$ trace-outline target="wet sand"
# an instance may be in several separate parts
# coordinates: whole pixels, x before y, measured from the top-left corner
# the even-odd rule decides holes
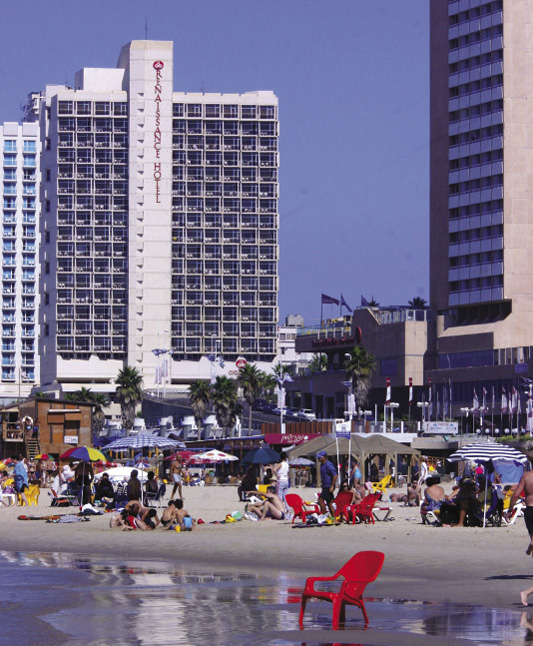
[[[236,486],[185,487],[185,506],[194,518],[201,518],[206,522],[191,533],[167,531],[161,528],[151,532],[127,532],[109,528],[109,514],[92,517],[89,523],[62,524],[16,520],[20,514],[37,516],[68,513],[74,508],[50,508],[48,490],[42,489],[39,507],[0,507],[1,536],[0,549],[11,551],[72,553],[140,560],[166,561],[187,564],[230,566],[239,571],[284,571],[300,577],[332,573],[358,550],[371,549],[383,551],[386,556],[384,567],[371,592],[376,597],[433,601],[450,601],[520,610],[519,592],[533,584],[533,559],[524,553],[529,540],[522,518],[510,527],[492,528],[438,528],[421,525],[418,508],[406,508],[397,503],[383,503],[393,507],[394,522],[378,522],[374,525],[345,525],[316,528],[292,528],[290,523],[282,521],[251,522],[246,520],[229,524],[209,524],[214,520],[222,521],[227,513],[244,510],[244,503],[238,502]],[[312,498],[313,490],[297,490],[307,499]]]

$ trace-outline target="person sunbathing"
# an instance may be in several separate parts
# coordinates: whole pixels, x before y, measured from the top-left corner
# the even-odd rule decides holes
[[[276,495],[274,487],[270,486],[265,493],[258,492],[257,495],[264,498],[264,502],[247,506],[245,509],[246,512],[254,514],[262,521],[268,518],[278,520],[283,520],[285,517],[285,511],[283,503],[280,498]]]
[[[421,506],[421,513],[431,511],[440,510],[440,508],[445,499],[445,491],[439,483],[440,482],[439,478],[434,477],[430,477],[425,480],[427,486],[424,492],[424,500]]]

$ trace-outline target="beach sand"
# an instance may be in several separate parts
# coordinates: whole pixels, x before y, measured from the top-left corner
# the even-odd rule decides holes
[[[381,575],[373,586],[372,595],[376,597],[430,601],[449,601],[520,610],[519,592],[533,584],[533,559],[524,553],[529,541],[523,518],[510,527],[462,528],[424,526],[420,522],[419,508],[407,508],[398,503],[381,503],[392,506],[394,520],[373,525],[347,525],[293,529],[287,521],[252,522],[245,520],[228,524],[209,524],[214,520],[222,521],[227,513],[244,510],[244,504],[238,501],[237,490],[235,486],[184,487],[185,507],[194,518],[202,518],[206,522],[191,533],[168,531],[160,528],[150,532],[127,532],[109,528],[110,515],[94,516],[86,523],[65,524],[17,520],[20,514],[36,516],[73,513],[74,508],[51,508],[48,489],[42,489],[38,507],[0,507],[1,549],[8,551],[71,553],[131,559],[227,566],[239,571],[284,571],[305,578],[311,575],[333,574],[356,551],[371,549],[383,551],[387,557]],[[306,499],[313,499],[314,489],[294,489]]]

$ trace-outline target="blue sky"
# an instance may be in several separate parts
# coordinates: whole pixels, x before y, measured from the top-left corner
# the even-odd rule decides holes
[[[281,163],[280,174],[280,320],[290,313],[302,313],[309,324],[319,322],[321,292],[338,297],[341,292],[352,307],[360,302],[361,293],[384,304],[404,304],[415,295],[428,299],[429,82],[428,45],[429,1],[423,0],[149,0],[64,1],[16,0],[3,15],[3,34],[0,44],[1,67],[0,122],[19,119],[19,106],[29,91],[42,90],[47,83],[73,83],[75,72],[83,67],[115,67],[121,46],[132,39],[143,39],[146,17],[149,39],[174,40],[174,89],[180,91],[240,92],[259,89],[275,91],[280,100]],[[325,316],[338,315],[338,307],[324,307]]]

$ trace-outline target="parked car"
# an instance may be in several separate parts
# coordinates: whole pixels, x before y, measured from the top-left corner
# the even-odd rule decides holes
[[[297,414],[299,420],[302,421],[316,421],[316,414],[310,409],[300,409]]]

